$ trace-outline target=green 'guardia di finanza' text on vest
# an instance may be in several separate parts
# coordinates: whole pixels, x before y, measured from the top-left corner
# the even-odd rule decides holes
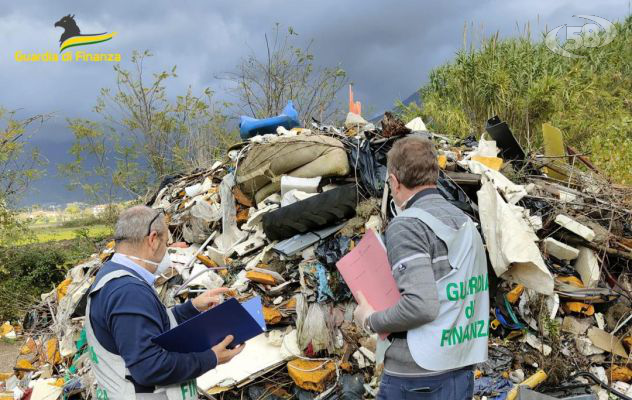
[[[478,338],[487,337],[488,332],[485,320],[477,320],[464,325],[442,330],[440,346],[460,344],[467,341]],[[459,301],[465,301],[469,297],[488,290],[488,274],[482,274],[473,277],[466,281],[456,283],[452,282],[446,285],[446,293],[447,299],[454,302]],[[476,302],[472,300],[466,310],[466,317],[470,308],[472,315]]]

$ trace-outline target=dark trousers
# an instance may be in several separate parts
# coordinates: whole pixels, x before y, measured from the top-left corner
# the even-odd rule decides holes
[[[379,400],[412,399],[461,400],[470,400],[473,395],[474,378],[472,368],[467,368],[449,372],[439,375],[429,377],[413,378],[406,378],[396,377],[385,374],[383,375],[377,398]]]

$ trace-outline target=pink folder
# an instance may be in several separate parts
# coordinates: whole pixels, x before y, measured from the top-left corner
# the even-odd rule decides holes
[[[385,247],[372,229],[368,229],[365,235],[354,249],[338,261],[336,265],[357,302],[358,297],[357,293],[361,292],[373,308],[377,311],[382,311],[391,307],[397,303],[401,297],[396,283],[392,274]]]

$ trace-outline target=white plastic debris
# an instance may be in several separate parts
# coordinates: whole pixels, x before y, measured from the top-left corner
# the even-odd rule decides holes
[[[317,195],[317,193],[309,193],[294,189],[287,192],[283,197],[281,201],[281,207],[284,207],[306,199],[313,196]]]
[[[260,209],[256,209],[252,206],[249,210],[249,218],[246,223],[241,228],[245,230],[251,231],[255,230],[257,226],[262,220],[264,215],[271,211],[275,210],[275,209],[279,208],[279,204],[271,204],[264,206]]]
[[[32,392],[31,397],[32,400],[38,400],[57,399],[61,395],[62,391],[62,387],[56,386],[56,380],[54,377],[49,379],[39,379],[35,381]]]
[[[509,374],[509,379],[513,382],[517,384],[523,382],[525,379],[525,375],[523,370],[521,369],[516,369],[518,370],[511,371]]]
[[[282,345],[285,334],[282,330],[276,329],[275,330],[269,331],[267,336],[268,338],[268,343],[272,344],[272,345],[280,347]]]
[[[248,239],[240,243],[235,245],[232,250],[237,253],[237,255],[241,257],[258,249],[264,246],[266,237],[262,229],[258,229],[255,233],[250,235]]]
[[[191,274],[183,273],[183,277],[185,280],[192,276],[198,275],[192,281],[188,283],[187,287],[198,286],[202,286],[209,290],[217,288],[222,287],[225,281],[216,273],[212,270],[205,266],[199,263],[194,263],[190,273]]]
[[[345,127],[350,128],[352,128],[358,126],[362,127],[368,124],[368,122],[363,118],[360,115],[350,112],[347,115],[345,122]]]
[[[579,250],[566,244],[549,237],[549,238],[544,239],[543,244],[544,251],[548,254],[558,259],[563,260],[572,260],[577,258],[579,254]]]
[[[468,168],[472,173],[485,175],[502,194],[509,204],[515,204],[527,194],[525,187],[521,185],[517,185],[507,178],[500,172],[492,169],[479,162],[471,160],[458,162],[462,165]]]
[[[237,276],[230,288],[236,290],[241,293],[245,292],[248,288],[250,280],[246,278],[247,271],[245,270],[241,270],[237,275]]]
[[[594,239],[595,235],[594,231],[588,227],[580,223],[565,215],[561,214],[555,217],[555,223],[585,239],[590,242]]]
[[[527,333],[523,341],[524,341],[528,344],[533,348],[537,350],[545,356],[549,356],[552,350],[553,349],[549,346],[545,344],[538,338],[534,335],[530,333]]]
[[[220,204],[214,203],[210,204],[206,201],[202,200],[199,200],[195,202],[195,205],[191,209],[191,216],[195,218],[200,218],[207,222],[214,222],[219,221],[222,217],[222,213]]]
[[[298,341],[298,332],[295,328],[288,333],[284,335],[283,340],[281,347],[281,353],[283,357],[287,359],[301,355],[301,352],[299,348]]]
[[[371,215],[368,220],[365,224],[365,229],[373,229],[376,233],[380,233],[382,231],[382,227],[383,223],[381,217],[376,215]]]
[[[365,347],[360,347],[359,350],[365,358],[371,362],[371,363],[375,363],[375,354],[371,351]]]
[[[590,288],[596,288],[599,281],[600,275],[599,262],[595,253],[593,250],[585,247],[579,247],[579,254],[575,263],[575,267],[578,272],[585,287]]]
[[[410,121],[404,126],[412,131],[427,131],[426,125],[425,124],[421,118],[422,117],[416,117]]]
[[[362,369],[366,368],[370,366],[370,364],[365,358],[359,350],[358,350],[352,354],[353,359],[355,360],[359,368]]]
[[[295,177],[287,175],[283,175],[281,178],[281,195],[282,197],[288,192],[292,190],[297,190],[306,193],[316,193],[322,177],[306,178]]]
[[[485,140],[482,136],[478,143],[478,147],[470,154],[470,157],[478,156],[483,157],[496,157],[499,151],[496,145],[496,140]]]
[[[238,384],[268,371],[281,365],[291,357],[291,356],[283,352],[284,345],[278,346],[271,344],[266,336],[262,334],[247,342],[242,352],[233,358],[230,363],[219,365],[215,368],[209,371],[197,379],[197,386],[204,391],[217,387],[228,388]]]
[[[189,197],[194,197],[201,193],[202,184],[200,183],[198,183],[191,186],[185,188],[185,194]]]
[[[247,235],[247,233],[240,231],[237,226],[236,217],[236,212],[235,199],[231,189],[235,184],[234,175],[231,173],[224,176],[220,185],[220,194],[222,210],[222,233],[219,237],[219,243],[220,250],[226,252],[236,244],[244,240]]]
[[[559,197],[560,201],[564,203],[575,202],[577,199],[577,195],[561,190],[559,192]]]
[[[298,296],[296,309],[297,317],[298,344],[300,349],[306,349],[311,343],[314,353],[323,350],[333,351],[333,338],[332,331],[328,326],[328,322],[330,318],[331,314],[324,309],[325,306],[318,303],[307,304],[304,296]]]
[[[606,372],[604,367],[598,366],[592,366],[589,368],[589,372],[596,376],[598,379],[607,384],[608,380]]]
[[[605,330],[605,319],[603,314],[601,313],[595,313],[594,315],[598,328],[603,330],[604,328]]]
[[[477,192],[479,203],[479,212],[482,229],[486,242],[490,262],[498,276],[509,281],[521,284],[538,292],[547,295],[553,295],[554,280],[542,257],[540,250],[533,240],[535,234],[533,230],[525,220],[517,216],[507,202],[505,202],[488,176],[482,175],[482,188]]]
[[[575,340],[575,344],[579,352],[584,356],[588,356],[605,353],[605,351],[596,347],[592,344],[591,340],[586,337],[580,336],[574,338]]]

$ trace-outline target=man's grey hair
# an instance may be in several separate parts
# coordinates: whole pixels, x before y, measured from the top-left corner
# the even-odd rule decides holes
[[[132,207],[122,212],[119,217],[115,229],[115,239],[117,243],[126,242],[136,245],[140,244],[147,235],[149,231],[155,231],[161,236],[166,233],[165,220],[164,213],[146,206],[141,205]],[[151,221],[151,227],[148,226]]]

